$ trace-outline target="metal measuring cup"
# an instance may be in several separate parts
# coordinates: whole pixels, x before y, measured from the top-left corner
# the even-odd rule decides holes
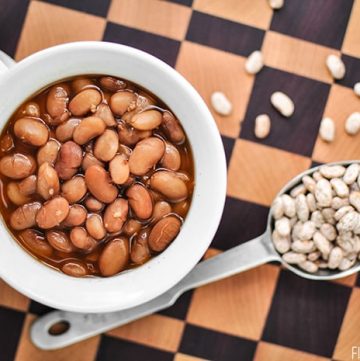
[[[99,314],[86,314],[63,311],[53,311],[35,321],[31,328],[31,338],[35,345],[42,349],[50,350],[64,347],[130,322],[168,307],[175,303],[178,297],[186,291],[242,272],[271,261],[277,261],[282,263],[284,267],[304,278],[315,280],[332,280],[350,275],[360,270],[360,263],[358,262],[348,270],[342,271],[323,269],[319,269],[316,273],[310,274],[293,265],[286,263],[275,249],[271,238],[274,222],[271,208],[268,217],[266,230],[262,235],[200,263],[176,285],[160,296],[146,303],[130,309],[114,312]],[[287,183],[282,189],[277,196],[287,193],[301,182],[303,176],[313,174],[320,166],[310,169],[300,174]],[[59,322],[65,322],[69,328],[60,335],[51,335],[49,331],[50,327]],[[349,165],[359,161],[345,161],[328,164],[331,165]]]

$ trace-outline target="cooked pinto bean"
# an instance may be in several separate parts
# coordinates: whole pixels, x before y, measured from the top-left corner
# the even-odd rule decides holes
[[[78,262],[73,261],[69,261],[65,263],[64,263],[61,268],[62,272],[70,276],[77,277],[83,277],[88,274],[88,271],[86,267],[83,263],[76,261]]]
[[[181,157],[179,152],[177,148],[173,145],[167,142],[166,143],[165,148],[165,152],[161,160],[160,161],[160,165],[165,168],[171,170],[176,171],[180,169],[181,163]]]
[[[68,215],[69,211],[69,204],[67,200],[61,196],[57,196],[43,204],[43,205],[36,215],[36,222],[39,227],[45,229],[49,229],[60,225],[60,223],[64,221]]]
[[[158,138],[154,137],[150,137],[139,142],[135,147],[129,159],[130,172],[135,175],[142,175],[146,174],[149,170],[155,166],[162,157],[165,150],[165,146],[163,141]]]
[[[182,144],[185,140],[185,134],[177,120],[170,112],[166,111],[163,113],[162,126],[162,127],[166,135],[169,139],[171,141],[177,144]]]
[[[37,192],[46,200],[58,194],[60,189],[60,185],[58,175],[54,168],[48,163],[43,163],[39,168],[38,172],[37,183]]]
[[[110,103],[110,107],[113,113],[121,116],[126,112],[130,110],[131,110],[131,106],[135,106],[136,99],[136,95],[134,93],[127,91],[119,91],[111,96]]]
[[[8,133],[7,133],[1,138],[0,143],[0,147],[1,151],[5,152],[9,152],[11,150],[15,147],[13,137]]]
[[[142,219],[146,219],[150,218],[153,210],[153,206],[152,201],[150,194],[146,188],[142,185],[138,184],[134,184],[127,190],[126,194],[128,198],[130,206],[133,211],[138,218]]]
[[[113,130],[107,129],[103,134],[99,136],[95,143],[94,150],[94,154],[96,158],[102,161],[107,162],[114,158],[115,155],[118,149],[118,144],[119,142],[117,134]]]
[[[127,238],[122,237],[112,239],[108,242],[100,256],[98,264],[100,271],[103,276],[110,276],[115,274],[119,272],[124,269],[128,265],[129,261],[129,242]]]
[[[13,229],[18,230],[22,230],[33,227],[36,224],[35,219],[37,214],[41,207],[41,204],[38,202],[28,203],[23,205],[19,207],[11,214],[10,219],[10,224]]]
[[[72,139],[75,128],[80,124],[81,120],[80,118],[76,118],[72,117],[57,127],[55,133],[56,137],[60,142],[64,142]]]
[[[80,166],[82,162],[82,150],[80,146],[72,141],[68,141],[61,146],[58,159],[55,165],[55,168],[58,174],[59,178],[66,180],[70,179],[77,171]]]
[[[97,212],[101,211],[104,207],[104,203],[101,202],[95,198],[91,196],[88,196],[85,201],[85,205],[88,210],[92,212]]]
[[[87,217],[87,213],[86,208],[79,204],[74,204],[70,206],[70,207],[68,215],[63,222],[63,226],[70,227],[79,226],[85,223]]]
[[[35,102],[29,102],[25,104],[24,109],[22,112],[25,116],[27,116],[35,118],[40,118],[41,113],[40,110],[39,104]]]
[[[139,131],[134,128],[127,125],[123,123],[119,123],[121,124],[118,124],[118,133],[119,141],[123,144],[128,146],[132,146],[136,144],[140,139],[140,131]]]
[[[83,158],[82,165],[81,165],[83,170],[86,171],[90,166],[94,165],[98,165],[102,167],[104,167],[104,164],[100,161],[91,153],[86,153]]]
[[[98,214],[93,214],[89,215],[86,221],[86,228],[90,236],[92,236],[94,239],[99,240],[103,239],[106,235],[106,230],[103,223],[102,217]]]
[[[151,256],[150,250],[148,244],[148,231],[144,230],[140,232],[140,233],[132,242],[131,247],[131,251],[130,255],[131,259],[132,262],[138,265],[144,264]]]
[[[72,204],[77,202],[81,200],[85,195],[87,191],[86,183],[84,177],[82,176],[74,176],[73,178],[69,180],[62,184],[61,191],[62,189],[62,196],[66,198],[69,203]]]
[[[17,205],[22,205],[31,201],[31,195],[35,193],[36,189],[36,176],[32,175],[19,182],[12,182],[8,183],[7,188],[7,196],[9,197],[10,201]]]
[[[33,157],[29,155],[25,155],[20,153],[15,153],[13,154],[4,156],[0,161],[0,172],[5,176],[14,179],[20,179],[25,178],[34,173],[36,169],[36,163]]]
[[[104,133],[106,126],[105,122],[100,118],[92,116],[83,119],[80,123],[75,129],[73,133],[73,140],[80,145],[83,145],[88,142],[92,139]]]
[[[168,200],[176,202],[185,199],[188,195],[188,191],[187,187],[185,183],[176,173],[169,171],[157,171],[151,176],[150,181],[150,187],[154,190],[164,195]]]
[[[123,89],[126,88],[126,82],[123,81],[123,80],[108,76],[104,77],[102,77],[100,78],[100,82],[101,86],[108,90],[112,91],[110,92],[115,92]]]
[[[93,86],[94,84],[92,80],[83,77],[79,77],[79,78],[74,79],[71,84],[72,88],[76,94],[77,93],[78,93],[86,87]]]
[[[168,216],[163,218],[156,223],[150,232],[148,242],[150,247],[153,251],[160,252],[164,250],[175,238],[178,234],[180,230],[181,225],[181,221],[177,217],[173,216]]]
[[[82,250],[88,251],[90,252],[91,251],[98,245],[95,239],[91,237],[83,227],[75,227],[71,230],[70,235],[70,239],[73,245],[78,248]]]
[[[58,230],[51,230],[46,232],[46,238],[50,245],[55,249],[61,252],[68,253],[70,253],[74,251],[74,247],[66,233]]]
[[[159,111],[155,110],[152,109],[135,114],[129,121],[130,125],[139,130],[152,130],[156,128],[161,124],[162,120],[162,115]]]
[[[165,201],[160,201],[156,202],[153,209],[152,220],[155,222],[159,221],[162,218],[170,213],[171,213],[172,209],[169,203]]]
[[[88,168],[85,173],[85,180],[87,187],[92,195],[100,201],[106,203],[110,203],[114,201],[118,194],[118,189],[111,182],[110,176],[107,171],[103,168],[97,165],[93,165]]]
[[[97,107],[100,103],[102,99],[100,92],[94,88],[85,88],[73,97],[69,104],[69,109],[72,114],[76,116],[83,116],[90,112],[95,112]]]
[[[102,119],[108,127],[111,127],[116,125],[117,124],[109,106],[107,104],[103,103],[101,103],[97,108],[96,113],[95,111],[94,116]]]
[[[116,184],[123,184],[128,180],[130,173],[129,162],[127,157],[123,154],[118,154],[110,161],[109,166],[109,170],[111,177],[112,181]]]
[[[22,241],[28,249],[36,255],[38,256],[45,257],[49,257],[52,255],[53,251],[52,247],[49,244],[44,238],[44,237],[41,232],[38,231],[33,229],[27,229],[20,232],[19,236]]]
[[[51,125],[58,124],[64,121],[68,118],[69,114],[67,107],[69,100],[69,89],[67,85],[62,84],[58,84],[53,86],[50,90],[48,94],[46,105],[47,110],[52,119],[50,119]]]
[[[122,230],[127,236],[131,236],[137,233],[141,230],[142,224],[138,221],[134,219],[129,219],[124,225],[122,229]]]
[[[57,159],[58,154],[60,149],[60,144],[57,140],[53,139],[50,139],[47,143],[38,150],[37,157],[37,161],[39,166],[44,163],[46,162],[52,165],[54,165]]]
[[[107,231],[111,233],[115,233],[120,231],[127,217],[128,211],[128,201],[122,198],[117,198],[116,200],[106,207],[104,215],[104,225]]]
[[[16,136],[24,142],[31,145],[39,147],[44,145],[47,141],[49,136],[49,130],[41,120],[32,118],[20,118],[15,122],[14,127],[14,132]]]

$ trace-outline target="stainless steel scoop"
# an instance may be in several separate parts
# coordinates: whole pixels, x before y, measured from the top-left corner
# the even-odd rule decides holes
[[[35,321],[31,328],[31,338],[34,344],[42,349],[49,350],[64,347],[125,324],[173,305],[179,296],[186,291],[239,273],[271,261],[281,262],[284,266],[301,277],[314,280],[332,280],[350,275],[360,270],[359,262],[346,271],[335,271],[323,269],[314,274],[307,273],[298,268],[286,263],[275,249],[271,240],[271,233],[273,224],[272,213],[270,209],[265,233],[256,238],[200,263],[184,278],[172,288],[160,296],[142,305],[125,310],[115,312],[99,314],[86,314],[61,311],[53,311]],[[313,167],[294,178],[280,191],[278,195],[289,192],[293,188],[300,183],[303,176],[311,174],[320,167]],[[68,323],[68,330],[59,335],[51,335],[49,331],[50,327],[59,322]],[[330,164],[348,165],[359,161],[345,161]]]

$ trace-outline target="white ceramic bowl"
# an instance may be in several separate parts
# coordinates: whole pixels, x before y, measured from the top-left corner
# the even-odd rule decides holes
[[[83,74],[107,74],[127,79],[140,85],[152,92],[165,102],[181,121],[192,147],[195,164],[195,186],[192,203],[184,224],[177,238],[165,251],[142,266],[109,278],[73,278],[54,270],[38,261],[22,249],[9,233],[3,221],[0,225],[0,276],[12,286],[22,293],[44,304],[60,309],[79,312],[106,312],[124,309],[144,303],[166,291],[182,279],[198,262],[209,245],[215,233],[221,217],[226,193],[226,165],[223,147],[215,122],[201,97],[183,77],[169,66],[155,57],[136,49],[116,44],[100,42],[78,42],[53,47],[30,56],[0,74],[0,123],[1,129],[17,107],[33,94],[50,84],[65,78]]]

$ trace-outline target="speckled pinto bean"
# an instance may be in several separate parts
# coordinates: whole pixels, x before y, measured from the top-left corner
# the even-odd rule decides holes
[[[15,154],[5,156],[1,158],[0,163],[0,172],[5,176],[14,179],[22,179],[27,177],[34,173],[36,169],[36,164],[35,160],[32,156],[19,153],[13,153]]]
[[[160,99],[134,84],[112,76],[80,75],[49,86],[21,105],[13,114],[0,135],[0,211],[9,230],[20,244],[38,260],[71,277],[112,276],[124,270],[140,266],[164,250],[177,236],[190,207],[194,184],[194,165],[190,146],[180,122]],[[330,205],[318,210],[314,191],[308,198],[306,184],[300,184],[286,197],[279,199],[281,206],[277,227],[288,225],[287,248],[277,247],[288,254],[291,248],[304,250],[303,244],[312,245],[316,242],[310,238],[318,231],[330,245],[336,242],[345,253],[337,268],[345,269],[355,262],[346,252],[360,250],[360,216],[353,218],[359,222],[349,222],[341,207],[346,205],[356,212],[357,197],[355,193],[360,191],[356,176],[349,171],[346,175],[328,178],[332,189],[332,202],[338,206],[336,214]],[[322,259],[321,251],[311,249],[311,255],[303,254],[302,263],[309,262],[315,263]],[[352,225],[351,231],[338,231],[335,216],[341,216],[342,229],[347,230]],[[291,247],[291,226],[298,230],[293,232],[298,242]],[[315,211],[318,211],[318,223],[313,222]],[[353,242],[350,233],[354,233],[356,238]],[[308,206],[309,216],[303,211]],[[309,231],[307,223],[314,225]],[[297,220],[297,215],[306,222]],[[322,179],[327,178],[318,172]],[[355,182],[348,184],[355,177]],[[297,202],[291,197],[298,197]]]
[[[178,177],[176,173],[169,171],[157,171],[151,176],[150,181],[150,187],[154,190],[164,195],[168,200],[173,201],[180,201],[184,199],[188,196],[188,191],[187,187],[185,183],[182,179]]]
[[[153,251],[160,252],[162,251],[173,241],[180,231],[181,223],[180,219],[174,216],[167,216],[156,223],[150,232],[149,238],[148,242],[150,247]]]
[[[105,132],[106,126],[105,122],[100,118],[93,116],[82,119],[80,123],[75,129],[73,133],[73,139],[77,144],[82,145],[89,142],[89,141]]]
[[[18,230],[23,230],[35,226],[36,222],[36,217],[42,205],[38,202],[31,202],[33,203],[28,203],[21,206],[14,211],[11,215],[10,220],[10,224],[13,229]]]
[[[43,205],[36,215],[36,222],[39,227],[45,229],[49,229],[60,225],[66,218],[69,212],[69,204],[67,200],[60,196],[56,196],[58,197],[53,198],[45,203]]]
[[[75,116],[83,116],[90,112],[90,111],[95,112],[97,106],[101,103],[102,97],[100,93],[97,89],[93,88],[85,88],[76,95],[74,97],[69,104],[69,109],[71,113]]]
[[[104,203],[110,203],[114,201],[118,194],[118,190],[115,185],[111,183],[111,179],[107,171],[103,168],[97,165],[93,165],[88,168],[85,173],[85,181],[88,189],[92,195],[100,201]]]
[[[103,133],[103,134],[98,137],[95,143],[94,150],[94,154],[96,158],[102,161],[107,162],[113,159],[115,155],[117,152],[119,146],[118,143],[119,142],[118,137],[115,131],[108,129]]]
[[[165,150],[165,146],[163,141],[158,138],[154,137],[150,137],[139,142],[135,147],[129,159],[130,172],[135,175],[144,175],[159,162],[163,155]]]
[[[68,253],[70,253],[74,251],[74,247],[66,233],[58,230],[51,230],[46,232],[46,238],[50,245],[55,249],[61,252]]]
[[[99,258],[99,267],[100,271],[103,276],[110,276],[115,274],[126,268],[129,262],[129,240],[123,237],[119,237],[113,239],[108,242]]]
[[[126,195],[128,198],[130,206],[133,211],[138,218],[143,219],[148,219],[152,215],[153,207],[152,200],[149,192],[143,185],[139,184],[134,184],[127,190]]]
[[[128,213],[128,201],[122,198],[117,198],[116,200],[106,207],[104,215],[104,225],[107,231],[111,233],[115,233],[120,231],[122,229],[123,225],[126,220]]]
[[[14,125],[14,131],[15,135],[25,143],[38,147],[43,146],[47,141],[49,137],[49,131],[47,127],[40,119],[29,118],[21,118],[16,121]]]

